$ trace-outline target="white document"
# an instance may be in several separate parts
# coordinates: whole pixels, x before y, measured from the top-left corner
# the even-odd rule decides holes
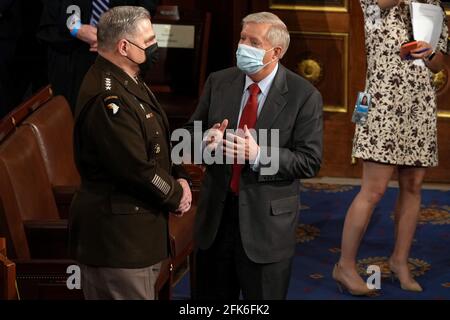
[[[194,44],[195,26],[191,25],[182,25],[160,24],[153,24],[153,26],[158,44],[159,47],[176,48],[194,48]]]
[[[422,3],[412,2],[410,9],[412,21],[413,34],[415,41],[424,41],[430,44],[434,51],[436,48],[441,35],[444,14],[442,9],[440,6]],[[425,66],[423,60],[416,59],[414,62],[415,65]]]

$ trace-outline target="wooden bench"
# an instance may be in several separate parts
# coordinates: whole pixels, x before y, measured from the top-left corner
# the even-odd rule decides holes
[[[0,300],[17,300],[18,298],[16,287],[16,264],[7,258],[6,249],[6,242],[4,238],[0,238]]]

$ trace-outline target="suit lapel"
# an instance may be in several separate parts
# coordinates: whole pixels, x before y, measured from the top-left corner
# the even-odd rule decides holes
[[[228,119],[229,123],[228,128],[232,129],[236,129],[238,125],[237,122],[239,114],[244,87],[245,81],[245,76],[242,72],[238,72],[240,73],[228,84],[228,87],[223,90],[223,97],[222,102],[226,103],[223,109],[224,111],[224,119]]]
[[[286,71],[284,67],[280,64],[278,70],[261,111],[256,123],[256,129],[269,129],[279,114],[284,108],[287,102],[284,96],[288,91],[286,79]]]

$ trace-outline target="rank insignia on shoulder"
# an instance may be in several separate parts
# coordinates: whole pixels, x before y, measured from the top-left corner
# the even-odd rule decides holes
[[[112,87],[112,83],[111,78],[107,77],[104,78],[105,90],[110,91]]]

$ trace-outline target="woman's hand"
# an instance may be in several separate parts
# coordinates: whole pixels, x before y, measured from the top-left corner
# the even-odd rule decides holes
[[[379,7],[382,9],[389,9],[399,5],[399,4],[403,2],[403,0],[378,0],[377,2]]]
[[[424,58],[429,56],[432,52],[432,48],[430,44],[424,41],[417,41],[417,45],[416,49],[412,50],[411,51],[411,56],[415,59],[424,59]]]

